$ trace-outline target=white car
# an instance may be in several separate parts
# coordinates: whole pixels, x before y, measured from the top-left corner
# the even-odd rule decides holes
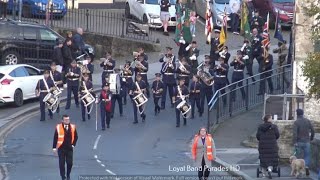
[[[37,97],[35,93],[36,86],[39,80],[43,78],[42,71],[32,66],[24,64],[20,64],[16,65],[8,65],[0,66],[0,103],[9,103],[13,102],[17,106],[23,106],[23,101],[29,99]]]
[[[135,17],[144,23],[148,23],[150,27],[155,28],[162,28],[162,23],[160,19],[160,7],[159,0],[126,0],[125,13],[125,14],[127,18],[131,18],[131,15]],[[170,19],[168,25],[170,27],[175,27],[176,25],[176,20],[175,1],[177,0],[170,0],[171,6],[169,7]]]

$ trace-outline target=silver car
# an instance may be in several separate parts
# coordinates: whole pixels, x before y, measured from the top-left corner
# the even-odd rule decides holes
[[[224,11],[224,10],[226,6],[227,18],[228,24],[230,24],[230,16],[231,10],[229,6],[229,0],[210,0],[211,9],[213,14],[213,21],[215,26],[222,26]],[[195,4],[196,11],[197,13],[200,17],[205,18],[207,4],[207,0],[197,0],[195,1],[196,5]],[[229,25],[228,26],[229,28]]]

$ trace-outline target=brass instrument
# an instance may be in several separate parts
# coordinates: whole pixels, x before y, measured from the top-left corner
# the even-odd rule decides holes
[[[213,77],[210,73],[208,68],[203,67],[203,66],[202,64],[200,68],[199,66],[201,65],[198,66],[198,70],[197,74],[204,83],[208,86],[212,86],[214,83]]]
[[[183,65],[181,61],[179,61],[179,68],[181,72],[186,72],[187,70],[184,65]]]
[[[145,69],[147,68],[138,60],[136,60],[135,63],[135,67],[139,69],[140,73],[141,72]]]
[[[173,69],[174,68],[173,63],[174,56],[172,55],[165,54],[165,55],[163,59],[165,63],[166,61],[166,63],[163,68],[162,71],[163,72],[167,72],[168,67],[169,68]]]
[[[79,67],[81,71],[82,76],[84,74],[90,74],[91,73],[87,66],[89,64],[88,60],[84,60],[82,61],[78,61],[77,63],[77,67]]]

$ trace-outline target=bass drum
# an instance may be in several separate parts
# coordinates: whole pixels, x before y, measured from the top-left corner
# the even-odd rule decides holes
[[[110,90],[112,93],[113,94],[120,94],[121,87],[121,83],[120,76],[119,74],[113,73],[114,74],[110,74],[109,78]]]

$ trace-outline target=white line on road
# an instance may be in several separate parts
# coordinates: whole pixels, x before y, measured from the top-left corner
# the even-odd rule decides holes
[[[94,158],[97,159],[99,157],[96,155],[94,155]]]
[[[97,159],[96,161],[99,163],[101,163],[101,161]]]
[[[95,141],[93,149],[96,150],[97,148],[98,143],[101,137],[101,135],[98,135],[98,136]]]
[[[112,175],[117,175],[111,171],[107,169],[106,168],[106,172],[107,172]]]
[[[105,167],[105,165],[103,164],[100,165],[103,167]]]

